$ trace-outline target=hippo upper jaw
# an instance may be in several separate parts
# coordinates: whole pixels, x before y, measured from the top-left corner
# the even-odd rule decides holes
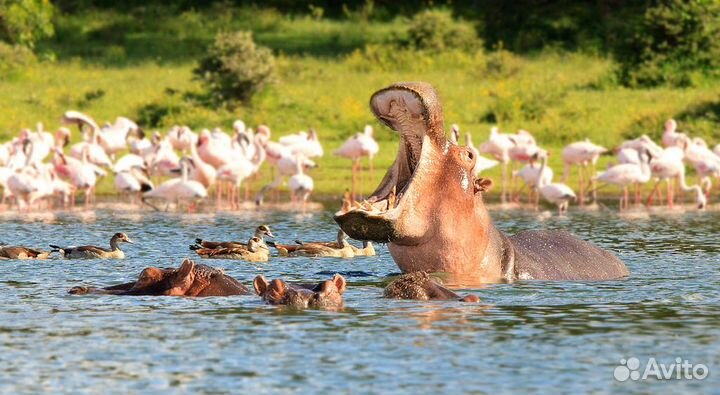
[[[352,238],[380,242],[399,242],[413,244],[418,243],[427,236],[430,226],[430,217],[429,212],[437,202],[422,196],[428,186],[434,182],[442,168],[441,164],[450,145],[442,129],[442,118],[429,108],[436,105],[435,93],[428,84],[397,84],[373,94],[370,105],[372,110],[381,121],[399,133],[400,139],[397,157],[378,187],[363,204],[336,213],[335,219],[343,230]]]

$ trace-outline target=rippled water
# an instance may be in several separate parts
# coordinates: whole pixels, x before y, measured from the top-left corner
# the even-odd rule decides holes
[[[74,285],[107,285],[132,280],[146,265],[177,266],[188,253],[187,245],[198,235],[208,239],[247,238],[256,225],[267,222],[281,241],[333,238],[336,228],[329,212],[306,215],[279,213],[206,214],[120,213],[96,212],[2,217],[0,241],[40,247],[50,243],[106,243],[112,232],[125,231],[138,243],[125,248],[128,259],[117,261],[71,261],[56,259],[41,262],[0,262],[0,393],[126,393],[130,392],[285,393],[324,391],[335,393],[450,393],[454,392],[521,393],[540,390],[563,393],[672,392],[718,392],[720,371],[719,213],[702,213],[624,217],[609,212],[573,213],[567,218],[542,219],[533,214],[509,211],[493,213],[497,226],[510,233],[529,228],[564,228],[618,253],[633,273],[627,280],[595,283],[520,282],[470,290],[482,298],[481,304],[384,300],[379,285],[384,276],[398,271],[385,247],[378,248],[378,256],[351,259],[275,258],[263,265],[236,261],[210,261],[249,286],[255,274],[296,280],[320,280],[335,272],[366,272],[349,275],[344,311],[295,311],[263,305],[256,296],[200,299],[159,297],[71,296],[65,292]],[[709,366],[710,374],[705,380],[616,382],[612,374],[622,358],[638,357],[644,366],[649,356],[670,365],[678,357]]]

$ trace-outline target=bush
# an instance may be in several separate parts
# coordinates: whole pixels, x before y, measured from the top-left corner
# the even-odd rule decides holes
[[[619,72],[621,81],[630,86],[654,86],[664,84],[679,86],[695,86],[703,75],[713,75],[720,67],[720,3],[716,0],[699,0],[695,1],[675,0],[661,0],[658,5],[647,9],[635,33],[618,55],[622,65]]]
[[[521,70],[523,61],[522,59],[510,52],[501,48],[499,48],[488,55],[485,65],[485,71],[489,76],[497,78],[507,78],[516,74]]]
[[[208,56],[201,60],[197,68],[193,70],[194,75],[199,79],[204,82],[211,96],[218,102],[232,106],[236,100],[248,105],[253,96],[271,81],[275,66],[275,59],[269,49],[255,44],[251,32],[236,32],[232,33],[221,33],[216,36],[213,44],[208,49]]]
[[[54,29],[52,23],[52,17],[55,9],[49,0],[0,0],[0,40],[15,44],[23,45],[29,48],[33,48],[35,43],[39,40],[46,37],[51,37],[54,33]]]
[[[466,51],[473,51],[481,47],[482,44],[473,25],[467,22],[460,20],[454,20],[449,11],[436,9],[434,10],[426,10],[416,14],[410,22],[407,34],[410,46],[416,49],[440,52],[450,49],[458,49]]]
[[[0,80],[4,80],[21,72],[27,67],[36,63],[36,58],[32,52],[25,47],[17,45],[13,46],[2,42],[0,42]]]

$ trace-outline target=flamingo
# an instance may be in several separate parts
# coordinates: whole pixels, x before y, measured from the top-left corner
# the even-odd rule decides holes
[[[502,185],[501,200],[504,204],[506,200],[507,192],[507,166],[510,161],[509,150],[516,144],[511,134],[501,134],[498,127],[496,126],[491,128],[489,140],[483,143],[482,143],[478,149],[479,153],[485,153],[491,155],[502,164]]]
[[[687,186],[685,178],[685,167],[683,163],[684,151],[680,148],[676,146],[665,148],[663,155],[651,161],[651,168],[652,174],[657,180],[647,200],[647,206],[651,205],[654,196],[658,189],[659,183],[664,180],[667,185],[667,205],[671,210],[674,206],[673,183],[674,178],[679,178],[680,184],[683,191],[695,191],[697,195],[696,197],[699,210],[705,208],[707,201],[701,187],[697,185]]]
[[[196,144],[190,144],[190,157],[194,166],[191,167],[189,177],[194,180],[199,182],[207,189],[208,189],[215,184],[217,176],[217,172],[215,168],[202,160],[197,151]]]
[[[606,148],[592,143],[588,138],[584,141],[576,142],[570,144],[563,149],[562,153],[562,157],[564,164],[564,169],[562,181],[566,183],[572,166],[578,166],[579,184],[579,189],[580,196],[579,200],[580,206],[584,206],[585,190],[585,178],[591,180],[591,189],[593,192],[593,201],[596,201],[595,183],[596,175],[596,166],[599,156],[607,152]],[[585,174],[589,164],[591,167],[589,175]]]
[[[548,201],[557,205],[560,215],[563,215],[567,211],[570,200],[574,200],[576,196],[573,190],[563,183],[549,183],[543,176],[544,170],[546,166],[547,158],[546,154],[540,157],[541,165],[536,181],[536,185],[541,195]]]
[[[207,197],[207,189],[200,183],[193,180],[189,180],[188,171],[188,167],[192,164],[187,157],[180,160],[181,176],[178,178],[174,178],[164,182],[156,188],[142,194],[143,202],[147,203],[146,199],[162,199],[168,202],[175,201],[178,205],[181,200],[189,200],[193,201],[193,205],[188,209],[191,210],[194,208],[195,201],[199,199],[203,199]]]
[[[674,119],[670,119],[665,122],[664,127],[664,132],[662,136],[662,143],[666,148],[668,147],[677,146],[681,147],[685,142],[689,140],[687,135],[683,133],[676,132],[677,127],[677,123]]]
[[[373,157],[379,152],[379,146],[372,136],[373,130],[372,125],[366,125],[362,133],[358,133],[350,138],[339,148],[333,154],[352,160],[352,186],[351,193],[354,200],[356,198],[357,174],[359,171],[361,174],[360,178],[362,184],[362,168],[361,161],[362,157],[368,157],[371,176],[373,178],[373,164],[372,166]]]
[[[235,191],[238,190],[237,196],[239,193],[239,189],[243,181],[249,178],[258,171],[265,158],[265,150],[260,145],[260,141],[254,143],[255,147],[255,154],[251,159],[241,155],[235,160],[218,169],[217,174],[218,179],[229,181],[231,185],[230,193],[228,197],[229,206],[233,208],[239,207],[239,202],[236,202]],[[245,200],[249,199],[249,183],[245,182]]]
[[[125,150],[127,147],[127,140],[130,133],[136,132],[139,128],[134,122],[124,117],[117,117],[114,124],[107,124],[97,131],[97,141],[112,158],[119,152]]]
[[[266,152],[266,159],[271,167],[271,175],[274,180],[275,174],[275,169],[277,166],[277,162],[284,156],[291,155],[290,149],[286,146],[270,140],[271,135],[271,131],[269,127],[265,125],[259,125],[257,129],[256,139],[258,139],[261,143]]]
[[[636,150],[637,152],[646,151],[650,154],[651,158],[656,158],[663,154],[663,148],[654,142],[648,135],[642,135],[635,139],[626,141],[621,144],[618,149],[630,148]]]
[[[155,146],[153,155],[150,164],[150,170],[153,175],[170,176],[180,167],[180,159],[173,149],[171,143],[165,139],[161,139]]]
[[[234,153],[231,148],[232,144],[230,137],[223,133],[219,134],[228,138],[219,137],[219,135],[211,133],[205,128],[201,133],[198,142],[197,152],[202,160],[207,163],[218,169],[232,160]]]
[[[298,199],[302,199],[302,206],[303,212],[305,211],[307,199],[314,188],[314,183],[312,178],[304,173],[303,168],[301,154],[297,154],[296,162],[297,164],[296,169],[297,173],[291,176],[288,183],[292,202],[295,203]]]
[[[554,176],[553,170],[547,166],[543,168],[538,164],[532,163],[528,163],[515,174],[520,177],[526,184],[522,187],[529,186],[528,197],[528,202],[533,201],[536,211],[539,206],[539,193],[537,193],[537,181],[540,176],[543,180],[543,184],[550,184]],[[533,190],[535,193],[535,199],[532,199]],[[522,190],[518,193],[522,192]]]
[[[145,133],[142,129],[138,129],[136,133],[136,137],[130,141],[130,152],[136,155],[140,156],[144,159],[149,162],[150,157],[152,156],[155,148],[155,146],[152,141],[148,140]],[[160,141],[160,137],[158,132],[156,140],[159,142]],[[155,139],[155,136],[152,137]]]
[[[319,138],[316,131],[311,128],[308,133],[301,132],[296,135],[292,135],[281,137],[279,140],[280,144],[287,146],[293,154],[298,152],[303,154],[306,158],[321,157],[324,155],[324,151],[319,141]]]
[[[285,176],[291,176],[297,173],[298,161],[305,171],[306,170],[312,168],[317,167],[316,163],[299,153],[289,155],[283,156],[278,162],[278,174],[271,183],[263,187],[256,198],[256,204],[261,205],[263,201],[265,192],[270,189],[276,191],[282,182]]]
[[[622,148],[617,150],[617,157],[619,164],[633,164],[640,165],[640,152],[633,148]]]
[[[596,175],[597,180],[604,183],[617,185],[623,187],[623,194],[620,198],[619,206],[621,210],[629,208],[629,198],[628,185],[635,185],[635,205],[640,205],[640,194],[639,189],[640,185],[648,182],[651,177],[651,172],[649,164],[650,160],[650,155],[646,152],[640,153],[640,164],[631,163],[619,164],[611,167],[607,170]]]
[[[198,135],[192,131],[189,127],[185,126],[173,126],[167,134],[167,138],[173,147],[173,149],[181,151],[185,154],[192,146],[197,145],[198,139]]]
[[[147,172],[144,166],[132,166],[115,172],[115,179],[114,181],[116,189],[121,193],[129,194],[131,200],[131,204],[135,204],[134,198],[140,193],[149,191],[153,189],[153,183],[149,180]]]
[[[97,178],[96,167],[89,163],[87,159],[87,150],[84,150],[81,160],[63,155],[61,151],[56,150],[53,160],[54,169],[58,175],[68,179],[73,187],[71,199],[71,205],[73,209],[75,205],[75,194],[78,189],[83,190],[85,195],[85,207],[89,207],[90,195],[97,182]]]

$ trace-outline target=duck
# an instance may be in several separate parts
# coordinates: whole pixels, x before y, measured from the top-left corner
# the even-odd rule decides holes
[[[213,249],[207,248],[200,248],[194,251],[202,258],[211,259],[225,259],[244,260],[252,262],[267,262],[269,259],[269,249],[261,244],[260,238],[253,236],[247,243],[241,247],[237,247],[217,248]]]
[[[194,245],[190,245],[190,250],[208,249],[227,248],[243,248],[247,249],[248,245],[249,244],[237,241],[223,242],[219,242],[207,241],[197,237]],[[275,238],[268,225],[259,225],[255,231],[254,236],[260,240],[259,245],[267,249],[267,246],[264,240],[265,236],[272,238]]]
[[[48,252],[21,246],[9,246],[4,244],[0,246],[0,259],[19,259],[21,260],[30,259],[46,260],[51,252]]]
[[[355,247],[354,245],[350,244],[351,247],[355,256],[375,256],[376,254],[374,247],[371,241],[363,241],[362,246],[362,248]]]
[[[347,241],[348,236],[341,228],[337,234],[337,240],[333,242],[303,242],[296,239],[296,245],[283,245],[272,242],[266,244],[275,248],[281,256],[297,256],[320,257],[335,257],[350,258],[355,256],[353,248]]]
[[[67,247],[61,247],[51,244],[52,252],[61,252],[65,258],[72,259],[92,259],[96,258],[103,259],[121,259],[125,258],[125,254],[119,247],[119,243],[135,243],[124,233],[120,232],[115,234],[114,234],[110,240],[110,249],[93,246],[81,246],[77,247],[73,246]]]

